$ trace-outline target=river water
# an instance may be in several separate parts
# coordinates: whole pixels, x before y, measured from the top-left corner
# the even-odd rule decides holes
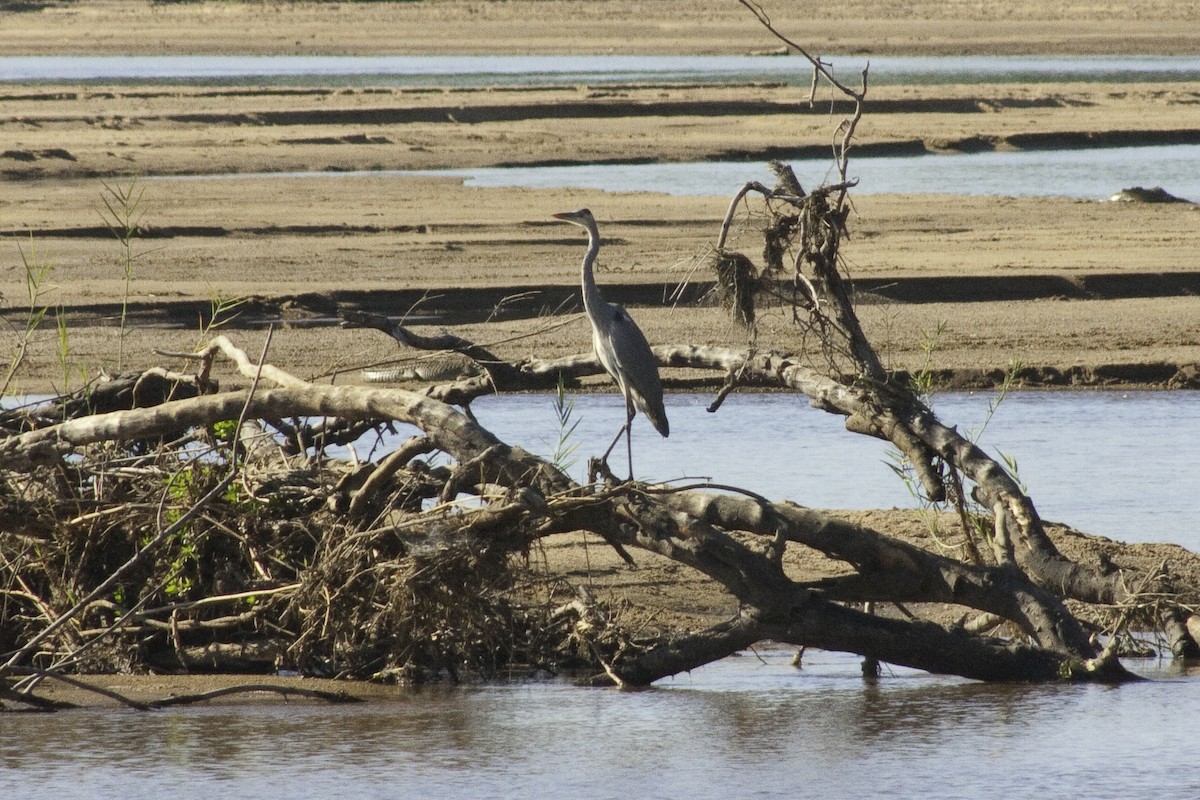
[[[1016,196],[1052,196],[1102,200],[1129,186],[1160,187],[1179,197],[1200,202],[1200,144],[1066,150],[993,151],[952,155],[934,154],[884,157],[852,156],[848,176],[859,181],[854,194],[939,194]],[[586,188],[616,192],[658,192],[675,195],[730,195],[745,182],[755,180],[769,186],[776,182],[766,163],[723,161],[649,164],[589,164],[565,166],[477,168],[418,173],[462,178],[466,185],[479,187]],[[809,188],[837,180],[831,159],[788,159],[803,187]],[[412,173],[362,173],[406,175]]]
[[[1133,187],[1162,187],[1175,196],[1200,202],[1200,145],[1169,145],[1070,150],[997,151],[950,155],[935,154],[884,157],[852,156],[849,177],[859,181],[853,194],[950,194],[954,195],[1060,197],[1105,201],[1122,189]],[[749,180],[771,185],[776,182],[766,162],[717,161],[709,162],[492,167],[433,170],[314,171],[275,173],[243,173],[160,177],[159,181],[318,178],[349,180],[360,178],[429,176],[459,178],[465,185],[479,187],[570,188],[617,192],[656,192],[678,196],[713,195],[728,197]],[[806,189],[837,180],[831,159],[786,159]]]
[[[801,57],[758,56],[552,55],[496,56],[247,56],[172,55],[168,56],[0,56],[0,83],[91,82],[149,84],[351,86],[506,86],[630,82],[782,82],[808,87],[812,70]],[[1200,80],[1200,58],[1189,56],[1100,57],[1096,56],[954,56],[946,57],[870,57],[871,85],[899,84],[1089,82],[1172,82]],[[856,83],[867,60],[859,56],[822,56],[842,80]]]
[[[26,800],[248,797],[252,798],[573,798],[728,800],[732,798],[1026,798],[1200,797],[1195,745],[1200,736],[1200,674],[1145,665],[1156,680],[1117,688],[1097,686],[990,686],[893,669],[876,683],[863,682],[854,659],[834,653],[809,652],[800,671],[787,665],[792,652],[770,648],[713,664],[641,692],[576,688],[560,682],[516,683],[474,688],[421,690],[365,706],[223,705],[146,713],[122,711],[0,715],[0,788],[5,796]]]
[[[588,83],[779,81],[808,86],[809,72],[798,58],[768,56],[212,56],[56,56],[0,57],[0,84],[20,85],[57,82],[88,83],[338,86],[507,86]],[[1010,196],[1059,196],[1102,200],[1124,188],[1161,186],[1179,197],[1200,201],[1200,145],[1159,146],[886,157],[854,157],[852,176],[861,180],[855,193],[943,193]],[[884,57],[871,59],[871,82],[918,84],[1072,81],[1169,82],[1200,80],[1200,57],[1088,57],[972,56],[968,57]],[[728,195],[747,180],[774,183],[765,163],[702,162],[675,164],[621,164],[473,169],[438,172],[477,186],[570,187],[617,191],[652,191],[684,195]],[[832,178],[831,159],[791,161],[806,188]],[[828,60],[850,80],[862,69],[863,59],[835,55]],[[291,173],[302,176],[409,175],[405,172],[371,171],[362,173]]]
[[[1019,476],[1045,519],[1067,523],[1084,531],[1129,541],[1170,541],[1200,552],[1200,479],[1196,470],[1200,439],[1200,392],[1025,391],[1009,393],[987,417],[996,395],[987,392],[935,394],[933,406],[943,422],[974,438],[993,457],[1014,457]],[[811,507],[861,509],[920,506],[892,469],[895,451],[885,442],[845,432],[842,418],[811,408],[801,394],[733,394],[714,415],[706,411],[712,395],[671,393],[665,397],[672,435],[664,440],[642,418],[634,419],[634,473],[642,480],[681,483],[703,480],[738,486],[775,500],[788,499]],[[482,424],[502,439],[548,458],[559,440],[551,395],[506,395],[479,399],[471,406]],[[602,454],[624,419],[623,402],[617,394],[590,394],[574,397],[576,464],[568,471],[582,481],[587,457]],[[618,477],[628,473],[623,442],[609,459]]]
[[[1128,663],[1151,680],[1128,686],[992,686],[890,666],[878,682],[863,682],[855,656],[809,651],[800,671],[788,665],[793,651],[768,647],[667,679],[641,693],[579,688],[558,680],[520,681],[482,687],[396,690],[393,697],[354,707],[303,703],[225,704],[150,712],[98,710],[48,714],[0,714],[0,796],[32,800],[245,797],[457,798],[783,798],[804,794],[822,797],[951,798],[1200,796],[1200,667],[1155,660]],[[1200,392],[1132,392],[1016,392],[1003,400],[985,425],[992,393],[938,394],[933,402],[940,415],[992,451],[1010,453],[1044,516],[1131,541],[1172,541],[1200,550],[1195,462]],[[707,394],[671,394],[666,398],[673,436],[662,440],[641,418],[634,423],[635,471],[640,478],[685,483],[707,478],[813,506],[860,508],[917,505],[890,469],[887,445],[843,432],[839,418],[810,408],[799,395],[733,394],[716,414],[706,413]],[[552,398],[543,394],[482,398],[473,406],[481,422],[502,438],[542,454],[553,453],[559,439]],[[575,476],[607,445],[623,417],[623,402],[613,393],[574,397]],[[621,447],[610,461],[619,475],[626,469]]]

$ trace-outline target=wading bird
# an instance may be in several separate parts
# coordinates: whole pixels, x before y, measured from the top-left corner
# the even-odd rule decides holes
[[[603,301],[593,275],[593,268],[600,246],[598,229],[591,211],[584,208],[576,211],[553,214],[552,217],[583,227],[589,235],[588,248],[582,264],[582,291],[585,309],[592,328],[594,351],[600,362],[616,383],[625,398],[627,415],[625,423],[601,458],[604,463],[624,432],[626,439],[631,481],[633,476],[630,430],[636,411],[640,410],[663,437],[669,435],[669,425],[663,402],[661,383],[656,362],[645,336],[623,307]]]

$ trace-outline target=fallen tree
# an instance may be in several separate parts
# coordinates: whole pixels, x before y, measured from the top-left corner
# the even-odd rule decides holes
[[[664,365],[723,371],[741,381],[788,387],[847,419],[848,426],[925,448],[938,459],[942,486],[952,470],[992,503],[964,510],[965,530],[982,546],[962,548],[963,558],[927,550],[828,514],[745,494],[615,481],[581,486],[546,460],[500,441],[467,414],[471,400],[494,389],[487,375],[420,389],[314,385],[252,360],[222,336],[199,353],[195,375],[132,376],[114,386],[141,383],[152,405],[91,414],[73,398],[5,416],[0,452],[6,527],[1,541],[4,575],[0,642],[9,697],[23,697],[39,676],[66,671],[133,669],[299,670],[307,673],[412,680],[489,675],[521,665],[549,670],[596,667],[600,680],[639,686],[769,640],[859,653],[872,659],[986,680],[1128,679],[1115,655],[1124,630],[1159,630],[1180,655],[1195,645],[1183,629],[1198,587],[1170,585],[1169,574],[1102,573],[1063,558],[1045,535],[1031,503],[1001,468],[924,409],[903,414],[864,384],[834,380],[783,356],[684,346],[660,346],[654,351]],[[632,563],[638,551],[654,553],[701,573],[737,598],[737,615],[709,629],[634,635],[581,585],[529,569],[529,553],[546,537],[579,529],[595,533]],[[541,386],[548,375],[597,373],[600,364],[584,356],[552,362],[485,360],[486,368],[509,388]],[[328,455],[329,444],[395,423],[412,426],[416,433],[375,463]],[[863,608],[945,602],[978,613],[955,624],[870,613]],[[813,579],[788,575],[787,553],[808,547],[850,567],[840,577]],[[224,392],[202,378],[219,355],[231,357],[251,385]],[[1112,647],[1099,649],[1096,626],[1067,609],[1069,599],[1103,608]],[[147,390],[149,380],[171,380],[175,394]],[[444,452],[451,463],[432,467],[425,455]]]

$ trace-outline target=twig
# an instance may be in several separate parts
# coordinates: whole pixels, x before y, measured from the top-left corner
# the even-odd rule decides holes
[[[751,181],[744,184],[735,194],[730,202],[724,219],[720,229],[715,249],[719,252],[724,250],[730,227],[738,205],[749,191],[756,191],[767,197],[771,196],[771,190],[761,183],[756,181]]]
[[[166,356],[200,360],[208,364],[219,351],[236,364],[241,374],[256,381],[264,377],[281,387],[290,388],[304,388],[312,384],[272,365],[264,363],[254,364],[243,350],[237,347],[224,335],[217,335],[202,350],[193,353],[163,352]],[[269,333],[266,345],[269,345],[271,337]]]
[[[726,380],[711,404],[705,409],[709,413],[716,413],[723,404],[728,395],[740,385],[753,351],[748,351],[746,357],[736,369],[732,368],[728,371]]]
[[[17,666],[32,651],[76,616],[93,601],[105,594],[160,544],[172,536],[196,517],[205,506],[223,493],[233,480],[234,474],[229,474],[224,477],[207,493],[173,523],[158,533],[87,595],[13,653],[0,669],[0,675]]]
[[[250,400],[254,395],[260,382],[266,362],[266,356],[272,340],[274,327],[272,323],[268,328],[258,364],[253,376],[252,382],[248,394],[248,399],[241,412],[234,428],[236,435],[232,439],[232,456],[230,460],[230,469],[231,475],[236,474],[238,470],[238,454],[240,447],[240,432],[247,416],[250,405]],[[221,335],[220,339],[225,339]]]
[[[441,492],[440,501],[444,503],[452,501],[463,485],[472,485],[475,481],[468,473],[477,472],[482,482],[485,465],[497,457],[502,449],[502,445],[496,443],[470,459],[460,463],[447,480]]]
[[[217,604],[252,598],[265,597],[298,589],[303,584],[297,583],[292,583],[286,585],[265,589],[249,590],[230,594],[210,596],[193,601],[182,602],[144,610],[140,612],[140,616],[148,616],[156,614],[186,610]]]
[[[624,689],[630,688],[627,683],[614,668],[609,660],[602,654],[598,645],[589,633],[590,630],[598,627],[597,615],[593,607],[594,599],[589,588],[580,585],[576,590],[578,597],[570,603],[554,612],[556,616],[573,610],[578,616],[578,620],[574,628],[574,634],[584,642],[611,681],[618,687]]]
[[[76,708],[75,704],[62,701],[49,700],[30,693],[15,691],[0,681],[0,712],[5,711],[3,701],[7,700],[33,706],[38,712],[52,712],[64,709]]]
[[[426,436],[414,436],[404,442],[394,451],[378,463],[359,489],[353,494],[348,511],[349,517],[356,518],[361,516],[368,502],[392,476],[415,456],[430,452],[435,449],[433,443]]]
[[[1110,634],[1110,638],[1099,655],[1085,662],[1085,668],[1090,672],[1101,672],[1108,668],[1116,662],[1119,649],[1121,635],[1127,627],[1134,612],[1143,606],[1140,600],[1152,582],[1158,581],[1165,572],[1165,561],[1157,570],[1147,571],[1137,589],[1128,593],[1128,597],[1123,601],[1121,613]]]
[[[829,83],[848,96],[861,101],[865,93],[856,92],[838,81],[829,70],[825,62],[811,55],[801,46],[774,28],[767,14],[762,6],[752,0],[739,0],[740,3],[751,11],[768,31],[787,46],[795,50],[812,64],[816,73],[825,78]],[[816,78],[814,75],[813,90],[815,95]]]
[[[56,671],[25,667],[6,667],[6,671],[10,671],[15,674],[21,674],[35,676],[39,679],[50,679],[57,680],[73,687],[107,697],[136,710],[150,710],[150,706],[131,699],[115,691],[101,687],[95,686],[84,681],[68,676]],[[17,691],[15,695],[23,699],[26,695]],[[74,704],[63,704],[59,707],[74,707]]]
[[[363,703],[364,699],[341,691],[333,692],[295,687],[280,686],[269,684],[248,684],[212,690],[207,692],[183,695],[178,695],[151,701],[145,705],[150,709],[192,704],[240,693],[263,692],[279,694],[286,697],[292,695],[321,700],[334,704]]]

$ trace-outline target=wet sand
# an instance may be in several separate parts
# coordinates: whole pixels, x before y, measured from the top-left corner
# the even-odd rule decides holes
[[[485,166],[496,164],[780,156],[779,149],[823,151],[831,117],[797,105],[797,89],[777,86],[566,88],[496,91],[41,86],[8,88],[0,99],[0,169],[7,181],[0,212],[4,267],[0,280],[5,318],[20,325],[28,309],[23,259],[53,266],[38,302],[61,309],[71,334],[67,369],[59,360],[56,331],[39,333],[18,376],[18,389],[41,392],[100,370],[161,363],[153,349],[191,350],[214,297],[256,299],[227,328],[247,349],[257,351],[267,317],[292,325],[273,339],[271,359],[305,378],[324,376],[400,354],[380,335],[297,323],[335,316],[339,307],[428,317],[433,326],[471,322],[464,335],[497,343],[500,355],[549,357],[588,349],[589,335],[582,321],[544,334],[546,313],[579,311],[575,287],[584,238],[548,215],[587,204],[597,214],[605,240],[598,278],[609,297],[634,307],[652,341],[744,346],[747,335],[715,309],[665,302],[682,285],[689,301],[712,276],[705,265],[730,196],[695,197],[572,190],[478,189],[447,179],[344,176],[345,171]],[[845,265],[862,293],[864,322],[890,365],[910,369],[922,367],[929,338],[936,338],[933,367],[973,373],[948,377],[961,383],[1021,363],[1037,375],[1070,375],[1059,383],[1163,385],[1200,359],[1200,264],[1195,245],[1200,212],[1190,204],[1129,204],[1047,198],[862,195],[855,198]],[[877,93],[885,112],[866,118],[859,152],[900,148],[922,152],[1068,144],[1082,136],[1147,141],[1200,135],[1200,84],[885,87]],[[131,279],[126,286],[122,249],[105,226],[105,186],[138,196]],[[761,317],[760,344],[786,351],[803,346],[785,311],[769,308]],[[732,241],[754,256],[760,248],[750,220]],[[122,300],[128,303],[123,359],[116,356]],[[319,172],[320,178],[272,178],[286,171]],[[235,179],[194,180],[186,175],[240,175]]]
[[[16,55],[30,53],[326,53],[330,54],[527,53],[741,53],[774,50],[780,45],[735,0],[553,0],[509,0],[505,2],[215,2],[152,3],[147,0],[37,0],[17,5],[47,8],[42,14],[10,14],[0,29],[0,52]],[[1200,37],[1200,10],[1195,3],[1111,1],[1086,5],[1047,4],[1030,0],[1017,0],[1003,4],[851,0],[833,5],[762,2],[776,28],[818,53],[933,55],[983,53],[1034,54],[1195,54]]]

